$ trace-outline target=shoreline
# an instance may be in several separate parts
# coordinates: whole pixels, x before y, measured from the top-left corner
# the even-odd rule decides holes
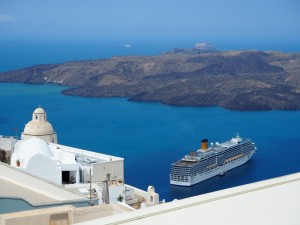
[[[231,110],[240,111],[296,110],[300,110],[300,70],[297,66],[300,62],[300,54],[268,51],[225,51],[221,52],[215,51],[205,51],[197,49],[176,49],[159,55],[147,56],[118,56],[103,60],[87,60],[55,64],[37,65],[22,69],[0,73],[0,82],[12,82],[30,84],[43,84],[48,83],[68,87],[61,93],[65,95],[87,97],[126,97],[129,101],[142,102],[157,102],[171,106],[190,107],[216,106]]]

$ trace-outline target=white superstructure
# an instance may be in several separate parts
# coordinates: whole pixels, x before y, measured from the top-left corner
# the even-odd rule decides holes
[[[208,148],[208,140],[203,138],[201,149],[195,151],[185,156],[180,160],[176,162],[171,164],[170,179],[170,184],[184,186],[189,186],[193,185],[217,175],[222,175],[229,170],[241,165],[247,162],[252,156],[256,150],[255,144],[248,139],[241,138],[242,137],[237,136],[226,142],[219,144],[220,143],[213,144]]]

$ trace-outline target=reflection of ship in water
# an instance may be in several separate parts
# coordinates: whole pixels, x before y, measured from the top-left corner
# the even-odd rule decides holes
[[[174,185],[187,186],[193,185],[217,175],[223,175],[227,171],[243,164],[247,162],[251,158],[253,154],[256,150],[255,144],[249,139],[242,138],[237,135],[237,136],[223,143],[218,143],[212,144],[208,148],[208,139],[202,139],[201,149],[192,152],[188,155],[184,156],[181,160],[171,164],[170,179],[170,183]]]

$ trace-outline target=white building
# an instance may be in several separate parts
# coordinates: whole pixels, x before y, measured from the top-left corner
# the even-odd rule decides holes
[[[123,205],[131,210],[155,205],[159,203],[159,196],[151,185],[147,192],[128,185],[124,183],[124,159],[119,157],[99,153],[62,145],[57,143],[57,136],[52,126],[47,120],[47,116],[44,109],[38,107],[33,113],[32,120],[27,123],[22,134],[21,140],[8,137],[0,136],[0,147],[6,150],[0,150],[2,162],[8,163],[12,168],[5,167],[9,172],[0,171],[0,183],[2,178],[10,183],[19,183],[10,175],[19,171],[20,188],[24,188],[28,191],[12,192],[8,186],[5,193],[0,194],[0,205],[7,204],[15,205],[14,198],[21,199],[25,199],[27,193],[36,191],[37,195],[41,192],[45,192],[47,190],[39,190],[40,186],[35,187],[37,182],[27,181],[25,177],[41,181],[46,189],[53,186],[68,190],[89,200],[90,204],[110,205],[119,204]],[[9,162],[8,156],[12,158]],[[68,202],[59,204],[70,204]],[[94,218],[99,218],[96,214]],[[27,205],[25,208],[30,209]],[[5,207],[2,211],[6,211]]]
[[[151,206],[159,203],[159,196],[152,187],[146,192],[131,186],[124,184],[124,159],[119,157],[99,153],[62,145],[57,143],[57,136],[53,129],[52,125],[48,122],[45,110],[39,107],[33,113],[33,118],[26,125],[21,139],[15,144],[7,138],[2,138],[0,143],[5,143],[9,141],[14,144],[10,165],[18,169],[28,173],[43,180],[48,181],[60,186],[62,185],[66,188],[94,199],[99,199],[98,204],[104,203],[102,196],[109,196],[109,203],[125,202],[130,205],[135,205],[132,207],[139,207],[143,201],[145,206]],[[109,189],[109,194],[104,194],[103,182],[108,183]]]
[[[14,137],[8,137],[0,135],[0,162],[4,162],[5,163],[10,164],[11,156],[12,151],[15,145],[18,140]]]
[[[21,140],[15,145],[14,152],[11,159],[11,165],[37,176],[54,182],[58,184],[69,184],[88,183],[90,179],[90,170],[91,172],[91,178],[92,182],[102,182],[107,177],[113,180],[124,181],[124,159],[122,158],[84,150],[62,145],[50,143],[49,144],[38,138],[34,137],[27,140]]]
[[[57,143],[57,135],[52,126],[47,120],[47,115],[45,111],[45,110],[40,107],[39,107],[33,111],[32,120],[28,122],[25,126],[24,132],[22,132],[21,136],[21,140],[26,140],[35,137],[37,137],[43,140],[48,143]]]
[[[62,178],[62,174],[61,170],[62,166],[54,155],[47,143],[42,140],[38,138],[34,137],[23,141],[19,141],[15,146],[14,153],[12,154],[11,163],[12,166],[17,167],[29,173],[56,183],[61,184]],[[74,167],[77,166],[77,171],[79,166],[74,164]]]
[[[107,177],[124,181],[124,159],[121,158],[71,147],[57,144],[57,135],[52,126],[47,120],[47,116],[45,110],[39,107],[33,111],[32,120],[26,124],[21,140],[15,145],[13,154],[11,160],[11,165],[17,167],[34,175],[54,182],[58,184],[64,184],[85,183],[89,182],[91,170],[92,181],[97,182],[101,182]]]

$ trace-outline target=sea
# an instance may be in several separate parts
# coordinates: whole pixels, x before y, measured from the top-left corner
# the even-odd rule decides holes
[[[293,173],[300,172],[300,111],[232,111],[217,107],[178,107],[149,102],[132,102],[125,98],[91,98],[62,95],[61,91],[69,87],[52,85],[30,85],[15,83],[0,83],[0,135],[10,135],[20,137],[26,123],[31,119],[33,110],[39,106],[46,110],[48,118],[58,135],[58,143],[125,158],[125,182],[133,186],[146,190],[149,185],[155,186],[155,191],[160,194],[160,200],[170,201],[189,197],[236,186],[246,184]],[[95,42],[86,44],[57,42],[38,42],[22,41],[8,42],[0,41],[0,72],[39,64],[105,58],[117,55],[152,55],[167,51],[175,47],[192,47],[194,43],[153,43],[104,42]],[[215,177],[191,187],[177,187],[169,184],[169,178],[170,164],[191,151],[199,148],[201,139],[206,138],[212,143],[226,141],[237,134],[249,138],[256,144],[257,151],[248,163],[228,172],[224,175]]]

